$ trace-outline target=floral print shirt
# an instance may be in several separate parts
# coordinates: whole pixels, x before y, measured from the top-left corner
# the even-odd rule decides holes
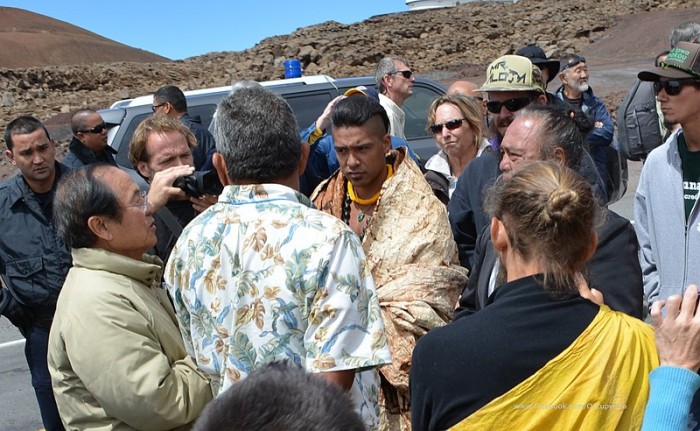
[[[288,360],[313,373],[356,369],[353,387],[350,393],[369,429],[378,427],[378,391],[379,379],[376,367],[391,362],[377,294],[359,238],[337,218],[314,209],[306,197],[285,186],[273,184],[226,187],[215,204],[192,221],[183,231],[172,253],[165,271],[165,281],[174,303],[186,348],[201,369],[211,376],[216,396],[255,368],[275,360]]]

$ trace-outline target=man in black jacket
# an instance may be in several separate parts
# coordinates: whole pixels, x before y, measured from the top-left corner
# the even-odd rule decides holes
[[[48,338],[58,296],[72,262],[70,252],[57,234],[53,224],[53,199],[57,184],[68,168],[55,161],[55,146],[43,124],[33,116],[22,116],[10,122],[6,128],[4,136],[7,147],[5,153],[11,164],[19,169],[19,174],[0,185],[0,272],[6,275],[14,294],[10,307],[3,312],[26,338],[25,353],[44,427],[48,431],[63,429],[54,398],[47,363]]]
[[[104,121],[98,112],[88,109],[84,109],[74,113],[71,120],[71,128],[73,133],[73,137],[69,144],[69,151],[61,162],[73,170],[87,165],[101,162],[109,164],[113,166],[117,166],[113,156],[117,152],[107,144],[107,127]]]
[[[601,221],[596,231],[598,235],[598,246],[589,264],[587,277],[590,287],[602,291],[606,305],[637,318],[643,318],[643,294],[642,275],[638,255],[638,246],[634,230],[629,221],[609,210],[602,210]],[[499,168],[503,175],[511,175],[513,171],[528,163],[539,160],[553,160],[579,171],[581,158],[584,153],[583,138],[574,121],[556,107],[535,105],[521,110],[508,129],[502,142],[502,157]],[[500,266],[497,255],[490,240],[488,224],[480,232],[477,242],[474,262],[467,286],[462,295],[456,317],[476,312],[488,304],[488,298],[501,282]]]
[[[155,212],[154,216],[157,229],[156,234],[158,240],[154,251],[165,263],[182,230],[197,214],[216,202],[217,197],[212,195],[190,196],[172,185],[177,176],[188,176],[194,173],[192,149],[196,146],[195,137],[186,126],[176,120],[156,115],[141,122],[135,131],[129,146],[129,158],[136,170],[150,185],[148,199]]]

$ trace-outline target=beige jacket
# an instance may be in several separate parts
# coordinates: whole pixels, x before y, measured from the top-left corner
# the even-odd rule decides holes
[[[146,254],[141,262],[99,249],[80,248],[72,250],[73,263],[59,297],[49,340],[48,364],[57,405],[66,430],[164,430],[177,428],[194,421],[212,396],[209,381],[186,353],[176,322],[176,317],[165,291],[159,288],[162,261]]]

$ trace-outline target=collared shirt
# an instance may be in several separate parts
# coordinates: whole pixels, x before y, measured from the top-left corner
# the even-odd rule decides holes
[[[452,170],[449,164],[448,157],[443,150],[439,150],[439,152],[433,156],[426,162],[425,167],[426,169],[435,171],[443,175],[448,180],[449,188],[449,197],[451,198],[453,192],[456,187],[458,177],[453,175]],[[475,157],[478,157],[491,145],[487,138],[483,138],[480,146]]]
[[[390,98],[380,93],[379,98],[379,102],[386,111],[390,121],[390,135],[396,136],[405,140],[405,134],[404,130],[405,122],[405,112]]]
[[[185,228],[173,250],[165,272],[165,280],[174,302],[186,347],[198,364],[215,382],[215,394],[220,394],[255,368],[275,360],[288,360],[313,373],[356,369],[351,395],[369,428],[376,429],[378,421],[378,374],[373,367],[391,362],[376,290],[358,237],[336,217],[314,210],[306,197],[282,185],[265,185],[227,186],[219,198],[219,202],[202,213]]]

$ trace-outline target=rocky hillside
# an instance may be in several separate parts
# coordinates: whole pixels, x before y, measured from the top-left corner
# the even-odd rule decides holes
[[[461,76],[479,76],[489,61],[529,42],[538,42],[549,55],[555,57],[568,50],[581,52],[600,39],[623,17],[638,13],[682,9],[687,10],[687,20],[700,20],[700,0],[521,0],[515,4],[472,3],[453,8],[399,13],[373,17],[363,22],[347,25],[331,22],[300,29],[291,34],[265,39],[251,49],[238,52],[216,52],[179,61],[140,63],[135,62],[99,63],[90,65],[19,68],[0,68],[0,125],[19,115],[32,114],[50,123],[65,123],[70,112],[84,107],[103,108],[118,100],[148,94],[164,84],[175,84],[185,90],[206,87],[227,85],[237,79],[269,80],[283,77],[283,61],[290,58],[301,58],[305,74],[327,74],[333,76],[357,76],[371,74],[374,64],[385,55],[396,54],[410,59],[415,70],[434,79],[447,83]],[[668,28],[660,25],[656,44],[634,43],[620,42],[619,52],[612,55],[623,58],[651,57],[666,45]],[[653,34],[657,29],[637,28],[636,33]],[[0,8],[0,18],[6,8]]]

